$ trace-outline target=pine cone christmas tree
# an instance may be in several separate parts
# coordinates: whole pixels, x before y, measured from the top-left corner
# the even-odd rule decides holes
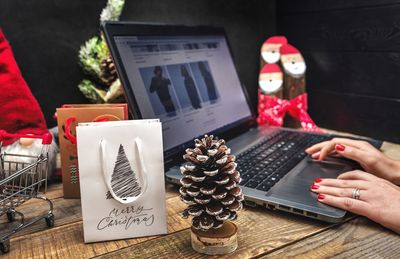
[[[243,196],[241,188],[238,185],[241,179],[240,174],[236,169],[235,156],[230,154],[230,150],[225,144],[223,139],[217,139],[212,136],[205,135],[201,140],[195,138],[195,149],[188,148],[183,158],[188,162],[181,167],[181,172],[183,176],[180,181],[182,185],[180,192],[182,201],[189,205],[182,213],[183,217],[193,216],[192,223],[193,228],[199,230],[206,231],[212,228],[220,228],[225,220],[235,220],[237,217],[237,213],[242,207]]]

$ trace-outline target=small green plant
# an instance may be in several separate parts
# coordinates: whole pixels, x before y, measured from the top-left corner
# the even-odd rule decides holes
[[[78,86],[81,92],[93,103],[108,103],[124,101],[123,89],[119,79],[118,78],[116,70],[105,41],[102,35],[97,35],[84,43],[81,47],[79,53],[79,63],[88,78],[83,79]],[[125,0],[108,0],[106,7],[102,11],[100,15],[100,22],[107,21],[118,21],[124,6]]]

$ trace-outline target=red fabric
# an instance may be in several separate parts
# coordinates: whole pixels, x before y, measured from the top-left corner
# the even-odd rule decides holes
[[[264,65],[260,72],[261,74],[266,73],[278,73],[282,72],[280,68],[277,64],[267,64],[265,65]]]
[[[298,49],[293,46],[289,44],[285,44],[281,46],[280,51],[281,55],[298,54],[300,53]]]
[[[315,124],[307,112],[308,105],[307,104],[307,94],[305,93],[294,98],[289,100],[282,99],[262,94],[259,90],[259,116],[257,119],[259,125],[266,124],[279,127],[283,125],[283,120],[286,113],[287,112],[293,117],[299,120],[301,123],[302,128],[306,131],[321,132],[321,131]]]
[[[31,134],[43,134],[48,132],[44,117],[38,102],[32,94],[27,84],[23,78],[14,58],[11,48],[0,28],[0,105],[1,109],[0,120],[0,129],[4,130],[10,133]],[[3,145],[8,145],[14,142],[16,139],[3,139]]]
[[[269,38],[262,44],[287,44],[287,40],[286,37],[282,36],[273,36]]]

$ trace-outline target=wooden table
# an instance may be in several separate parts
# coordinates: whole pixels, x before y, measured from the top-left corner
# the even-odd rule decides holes
[[[236,252],[222,257],[230,258],[273,257],[271,258],[294,257],[314,258],[333,257],[346,258],[350,257],[365,258],[369,257],[378,258],[400,258],[400,236],[363,217],[350,216],[343,224],[329,224],[295,215],[258,208],[245,207],[240,213],[237,222],[239,229],[239,246]],[[190,240],[189,220],[182,219],[179,214],[185,206],[179,199],[177,188],[168,184],[166,201],[168,214],[168,235],[87,244],[83,243],[83,232],[80,199],[63,199],[62,187],[60,183],[50,185],[47,195],[54,203],[55,227],[48,229],[44,220],[18,233],[11,240],[11,251],[2,258],[151,258],[201,258],[206,256],[197,253],[191,249]],[[28,219],[45,212],[47,208],[42,201],[32,199],[17,208],[25,213]],[[400,145],[385,143],[382,148],[385,153],[394,158],[400,159]]]

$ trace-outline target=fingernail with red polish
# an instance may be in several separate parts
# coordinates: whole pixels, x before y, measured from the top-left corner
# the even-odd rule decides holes
[[[311,185],[311,189],[316,190],[321,186],[315,185]]]
[[[326,196],[322,194],[318,194],[317,199],[319,200],[323,200],[325,197]]]
[[[339,151],[344,151],[345,150],[345,146],[341,144],[337,144],[335,147],[336,150]]]
[[[316,178],[314,182],[317,183],[319,183],[323,180],[321,178],[317,178],[317,180]]]

